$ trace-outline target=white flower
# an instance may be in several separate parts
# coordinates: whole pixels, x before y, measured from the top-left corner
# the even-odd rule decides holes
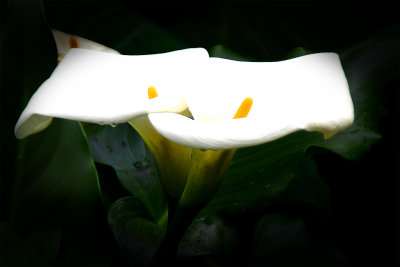
[[[319,131],[327,138],[348,127],[352,124],[354,117],[353,106],[346,78],[341,65],[338,55],[333,53],[320,53],[300,57],[284,61],[259,63],[253,62],[240,62],[217,58],[210,58],[202,74],[206,78],[186,89],[183,95],[195,120],[177,114],[169,113],[156,113],[148,115],[151,123],[160,134],[176,143],[194,148],[211,149],[229,149],[255,145],[271,141],[298,130]],[[232,119],[238,110],[245,113],[244,118]],[[242,102],[245,105],[240,108]]]
[[[45,129],[51,122],[53,117],[103,124],[114,124],[128,122],[140,133],[155,161],[163,188],[171,198],[179,201],[179,205],[188,206],[204,205],[214,194],[237,148],[265,143],[299,130],[319,131],[327,138],[351,125],[354,118],[353,106],[347,82],[338,55],[333,53],[319,53],[279,62],[241,62],[209,57],[207,51],[201,48],[188,49],[161,54],[140,56],[124,56],[113,50],[80,37],[53,31],[57,44],[60,63],[48,80],[44,82],[32,97],[17,123],[15,130],[16,138],[23,138]],[[96,51],[75,47],[84,47],[101,51]],[[201,151],[205,149],[219,151]]]
[[[186,103],[181,94],[182,87],[195,82],[199,78],[197,70],[202,67],[202,62],[207,59],[207,52],[202,48],[189,49],[154,55],[138,56],[129,56],[113,54],[78,48],[70,49],[49,79],[44,82],[32,97],[17,123],[15,131],[17,138],[22,138],[42,130],[50,124],[53,117],[104,124],[114,124],[126,122],[135,118],[149,113],[166,111],[175,112],[180,112],[187,108]],[[153,90],[159,96],[153,99],[149,99],[149,93]]]
[[[349,126],[353,120],[353,107],[346,80],[338,56],[333,53],[324,53],[308,55],[285,61],[264,63],[240,62],[216,58],[208,58],[206,50],[199,48],[177,51],[163,54],[143,56],[127,56],[105,53],[83,49],[71,49],[50,77],[37,91],[22,114],[16,126],[16,137],[22,138],[41,130],[50,124],[52,117],[104,124],[115,124],[129,121],[137,117],[150,113],[150,121],[160,134],[175,142],[189,147],[211,149],[227,149],[259,144],[273,140],[297,130],[321,131],[327,138]],[[246,118],[232,119],[242,101],[247,98],[251,103]],[[153,113],[156,112],[181,112],[188,107],[195,120],[174,113]],[[149,89],[157,93],[158,97],[149,99]]]

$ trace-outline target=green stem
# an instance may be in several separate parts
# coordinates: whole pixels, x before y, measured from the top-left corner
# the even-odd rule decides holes
[[[199,206],[185,207],[181,207],[183,206],[177,208],[175,215],[169,223],[167,229],[166,234],[154,256],[152,264],[157,265],[174,265],[176,262],[177,251],[178,251],[180,241],[181,241],[186,231],[197,215],[200,211],[202,207]]]
[[[178,205],[179,200],[170,196],[164,191],[167,197],[168,209],[168,221],[167,228],[170,225],[177,211]]]

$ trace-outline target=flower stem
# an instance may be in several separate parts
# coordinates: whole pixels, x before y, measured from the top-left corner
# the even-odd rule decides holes
[[[178,202],[173,197],[168,197],[168,206],[169,210],[168,217],[168,222],[166,234],[154,256],[153,260],[153,264],[160,265],[173,265],[176,260],[176,256],[180,242],[189,226],[200,211],[204,207],[208,204],[215,194],[222,180],[222,178],[228,168],[236,150],[203,151],[196,149],[192,149],[190,170],[184,190]]]
[[[179,206],[177,209],[175,214],[172,219],[168,224],[166,234],[154,256],[152,261],[153,265],[175,265],[176,261],[177,252],[179,247],[179,244],[188,228],[202,208],[202,206],[190,206],[192,207]]]

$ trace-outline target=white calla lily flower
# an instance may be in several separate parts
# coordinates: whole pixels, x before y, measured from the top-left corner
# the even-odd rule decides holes
[[[319,131],[327,138],[351,125],[354,118],[353,106],[347,82],[338,55],[333,53],[319,53],[279,62],[242,62],[209,57],[207,51],[201,48],[188,49],[161,54],[140,56],[126,56],[106,47],[83,38],[53,30],[57,45],[60,63],[48,80],[44,82],[32,97],[17,123],[15,130],[16,138],[23,138],[47,128],[53,117],[110,125],[128,122],[139,132],[154,158],[161,182],[167,195],[184,206],[203,205],[213,196],[237,148],[259,144],[274,140],[298,130]],[[202,151],[203,149],[220,151]]]
[[[348,127],[352,124],[354,117],[354,111],[347,81],[337,54],[333,53],[318,53],[278,62],[242,62],[216,58],[210,58],[202,74],[208,79],[203,79],[192,88],[185,88],[184,97],[195,120],[173,113],[155,113],[149,115],[150,122],[160,134],[176,143],[194,148],[217,150],[236,148],[260,144],[274,140],[298,130],[319,131],[327,138]]]
[[[57,46],[60,63],[48,80],[44,82],[32,97],[16,124],[15,133],[17,138],[23,138],[45,129],[51,122],[53,117],[102,124],[130,123],[142,137],[154,160],[162,187],[168,199],[168,223],[166,235],[159,248],[160,256],[163,251],[176,250],[185,230],[197,214],[214,196],[228,168],[237,148],[265,143],[299,130],[318,131],[328,138],[351,125],[354,119],[354,110],[346,78],[337,54],[331,53],[313,54],[278,62],[242,62],[210,57],[206,50],[201,48],[189,49],[154,55],[136,56],[119,55],[116,51],[83,38],[53,30]]]
[[[32,97],[17,123],[15,130],[17,138],[22,138],[42,130],[50,124],[53,117],[103,124],[114,124],[126,122],[140,116],[155,112],[180,112],[188,108],[181,94],[182,87],[195,82],[200,78],[195,75],[208,57],[207,51],[201,48],[188,49],[161,54],[140,56],[128,56],[101,52],[78,48],[70,49],[49,79],[45,81]]]

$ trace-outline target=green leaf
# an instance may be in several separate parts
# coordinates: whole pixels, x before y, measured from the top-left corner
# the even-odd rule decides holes
[[[141,265],[150,263],[156,250],[162,239],[165,233],[167,217],[167,211],[164,215],[164,217],[158,224],[153,218],[142,201],[135,197],[125,197],[115,201],[109,210],[108,217],[108,222],[113,232],[119,248],[120,255],[124,262],[131,264],[139,264]]]
[[[81,214],[85,216],[91,206],[96,204],[101,199],[97,176],[86,139],[82,130],[77,122],[56,119],[46,130],[19,142],[23,148],[19,155],[20,180],[15,211],[11,218],[18,224],[26,224],[19,216],[32,216],[37,218],[28,224],[30,228],[38,227],[45,221],[49,219],[59,223],[68,218],[69,214],[64,214],[65,210],[73,208],[76,215]]]
[[[56,250],[58,256],[57,261],[63,262],[67,264],[76,264],[82,262],[95,264],[109,260],[110,255],[106,244],[108,239],[108,235],[98,236],[99,232],[104,231],[105,223],[105,213],[102,203],[96,172],[87,141],[79,123],[65,120],[54,120],[52,124],[44,131],[21,141],[20,145],[24,148],[20,151],[18,169],[19,167],[18,186],[14,196],[14,203],[9,218],[9,224],[21,234],[29,236],[34,232],[47,230],[52,231],[58,230],[62,236],[61,243],[62,251]],[[101,257],[96,255],[101,251]]]
[[[307,153],[302,159],[299,166],[296,171],[295,176],[292,180],[287,189],[281,196],[278,202],[281,205],[296,205],[311,204],[321,215],[328,216],[331,210],[330,201],[330,191],[329,187],[319,174],[318,167],[311,153]]]
[[[195,260],[197,256],[212,255],[228,260],[232,257],[231,253],[238,240],[238,233],[237,229],[231,226],[224,221],[224,219],[216,215],[210,216],[201,216],[197,217],[188,229],[181,241],[177,256],[185,264],[190,264],[190,260]]]
[[[269,205],[272,198],[278,195],[285,190],[295,175],[304,155],[305,151],[310,144],[323,141],[322,134],[299,131],[275,141],[258,146],[241,149],[237,152],[227,173],[215,197],[210,203],[201,213],[208,214],[218,212],[240,212],[255,211],[263,208]]]
[[[157,220],[161,219],[166,209],[167,205],[166,200],[159,181],[154,163],[139,134],[128,124],[121,124],[115,127],[107,126],[102,126],[88,123],[85,127],[92,153],[95,161],[112,166],[115,170],[119,180],[124,187],[126,189],[143,202],[153,217]]]

